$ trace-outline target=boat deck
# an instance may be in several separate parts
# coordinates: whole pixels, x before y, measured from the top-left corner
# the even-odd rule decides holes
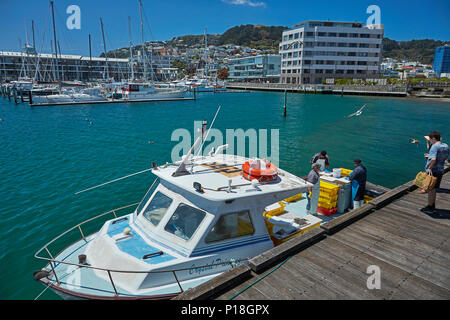
[[[437,194],[436,206],[439,210],[434,214],[426,214],[419,210],[427,204],[427,195],[418,194],[417,189],[411,181],[388,192],[360,208],[351,211],[297,238],[293,239],[250,260],[249,266],[242,265],[196,288],[186,291],[175,299],[206,299],[235,300],[327,299],[450,299],[450,217],[450,175],[448,168]],[[369,289],[374,270],[370,268],[379,268],[380,288]]]

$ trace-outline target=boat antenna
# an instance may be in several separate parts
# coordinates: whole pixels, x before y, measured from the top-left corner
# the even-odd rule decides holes
[[[204,143],[205,143],[211,129],[221,108],[221,106],[219,105],[215,115],[207,132],[203,139],[203,141],[196,156],[198,156],[202,150]]]

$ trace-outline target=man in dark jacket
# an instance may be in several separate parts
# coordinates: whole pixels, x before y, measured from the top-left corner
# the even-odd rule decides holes
[[[356,188],[358,185],[358,189],[355,196],[353,200],[353,209],[357,208],[363,205],[365,190],[366,192],[367,169],[362,164],[360,159],[355,159],[354,162],[355,168],[351,174],[349,175],[349,179],[352,183],[352,188]]]

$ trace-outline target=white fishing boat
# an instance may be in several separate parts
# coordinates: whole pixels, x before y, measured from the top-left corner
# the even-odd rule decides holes
[[[157,177],[141,202],[104,213],[75,226],[50,242],[37,252],[35,257],[47,261],[47,266],[34,273],[34,278],[64,298],[87,299],[168,299],[213,278],[274,246],[263,213],[267,207],[289,197],[295,196],[305,191],[310,184],[303,180],[262,160],[255,161],[239,156],[221,153],[228,145],[221,146],[207,156],[193,156],[193,151],[205,138],[206,124],[202,132],[187,155],[179,162],[158,166],[153,163],[152,173]],[[109,214],[111,218],[91,235],[83,234],[89,224],[100,219],[105,220]],[[245,168],[255,163],[267,165],[257,170],[253,168],[252,177],[246,174]],[[306,217],[304,224],[308,227],[319,226],[320,219]],[[65,237],[73,241],[74,231],[80,239],[71,244],[64,242]],[[64,249],[56,253],[53,246],[57,240]],[[261,177],[254,176],[256,170]]]

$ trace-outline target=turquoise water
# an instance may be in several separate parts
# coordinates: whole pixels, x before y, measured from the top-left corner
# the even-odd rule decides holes
[[[225,129],[280,129],[280,167],[298,175],[306,175],[309,170],[309,161],[313,154],[324,149],[328,151],[332,167],[352,168],[352,159],[360,157],[368,169],[368,180],[376,184],[393,187],[410,180],[423,168],[425,147],[422,137],[432,130],[439,130],[446,141],[450,136],[450,103],[439,101],[348,96],[288,94],[287,118],[283,118],[284,93],[253,92],[249,93],[233,93],[201,94],[197,101],[49,107],[30,107],[26,104],[16,106],[5,99],[0,98],[0,186],[1,205],[0,244],[0,299],[33,299],[45,288],[33,280],[32,273],[45,264],[33,257],[36,251],[65,230],[93,216],[112,209],[139,201],[153,180],[149,172],[88,192],[74,195],[78,191],[126,175],[149,168],[152,160],[160,164],[170,161],[171,150],[179,141],[171,141],[171,133],[178,128],[186,128],[193,134],[193,121],[206,119],[210,122],[220,104],[222,108],[214,125],[225,134]],[[360,117],[346,118],[363,104],[367,105]],[[59,299],[48,289],[39,299]],[[418,146],[408,142],[409,138],[418,138],[422,143]]]

